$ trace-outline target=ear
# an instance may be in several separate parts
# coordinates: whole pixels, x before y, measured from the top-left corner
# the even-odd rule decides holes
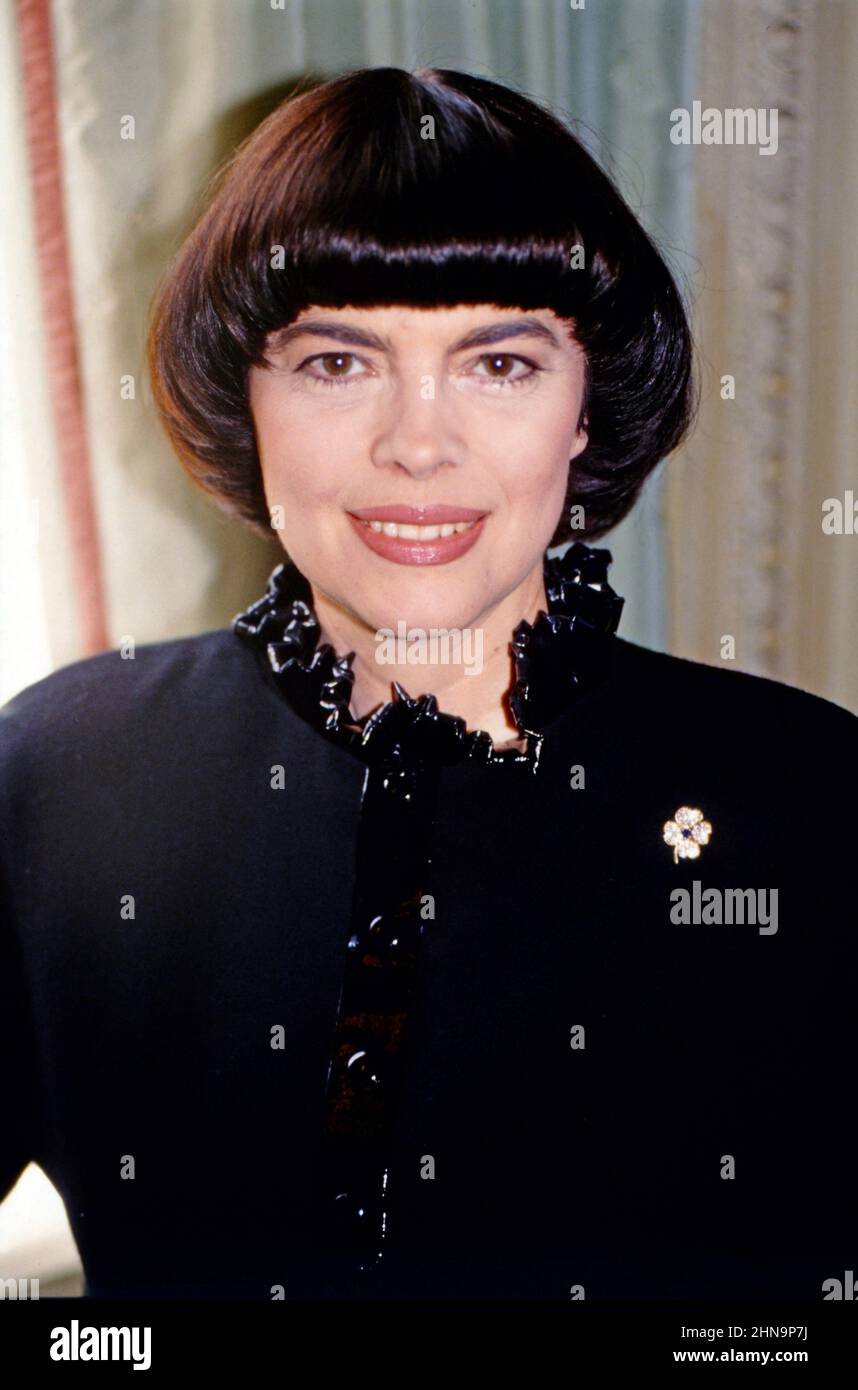
[[[578,432],[570,456],[570,462],[581,454],[586,448],[589,442],[589,436],[586,428],[587,420],[585,416],[584,425]]]

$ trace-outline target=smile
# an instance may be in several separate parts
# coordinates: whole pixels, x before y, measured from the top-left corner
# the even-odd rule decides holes
[[[368,548],[381,557],[396,564],[431,565],[448,563],[465,554],[478,540],[489,514],[473,512],[470,508],[437,507],[413,510],[422,520],[405,519],[411,509],[388,507],[369,508],[357,513],[347,513],[349,521],[356,533]],[[399,516],[395,520],[384,513],[398,510]]]

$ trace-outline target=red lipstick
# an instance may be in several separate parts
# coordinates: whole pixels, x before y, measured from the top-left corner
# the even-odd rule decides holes
[[[351,525],[361,539],[374,553],[399,564],[430,565],[447,563],[467,553],[479,539],[489,513],[472,508],[448,504],[409,506],[402,504],[383,504],[375,507],[357,508],[347,513]],[[436,535],[388,534],[383,528],[394,524],[398,527],[435,528]],[[462,528],[442,536],[439,529],[457,525]]]

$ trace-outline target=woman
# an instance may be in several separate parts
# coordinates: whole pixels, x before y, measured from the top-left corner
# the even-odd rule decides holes
[[[288,558],[232,629],[139,647],[132,665],[111,651],[53,674],[10,701],[3,718],[4,1000],[16,1061],[7,1071],[0,1191],[34,1158],[63,1192],[92,1296],[299,1298],[817,1298],[857,1257],[847,1096],[855,951],[845,855],[856,816],[833,808],[856,769],[856,719],[845,709],[782,684],[650,652],[616,635],[622,603],[608,583],[609,552],[588,545],[627,514],[649,472],[685,435],[692,417],[691,341],[684,310],[666,265],[619,195],[567,128],[529,100],[486,80],[446,70],[352,72],[283,104],[237,152],[159,291],[149,337],[155,398],[182,462],[221,506],[267,535],[274,526]]]

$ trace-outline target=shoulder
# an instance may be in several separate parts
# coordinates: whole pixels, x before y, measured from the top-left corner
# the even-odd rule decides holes
[[[787,884],[799,873],[802,894],[823,884],[835,900],[850,862],[842,850],[858,830],[853,784],[858,776],[858,717],[837,703],[778,680],[657,652],[617,637],[610,677],[593,694],[577,743],[574,721],[570,719],[564,751],[576,751],[575,762],[593,762],[594,776],[588,781],[611,813],[619,844],[635,845],[639,826],[663,824],[683,805],[701,809],[718,834],[703,863],[707,873],[774,875],[770,882]],[[641,875],[647,878],[649,840],[641,849]]]
[[[22,760],[61,760],[68,767],[78,764],[95,747],[120,747],[125,737],[136,743],[142,736],[150,745],[168,729],[176,736],[184,728],[200,722],[201,714],[216,721],[219,710],[235,709],[235,700],[264,690],[253,654],[228,627],[189,637],[136,645],[133,653],[116,648],[67,665],[21,690],[0,708],[0,777]]]
[[[837,803],[841,810],[847,807],[858,772],[858,716],[835,702],[787,683],[725,666],[718,667],[651,650],[616,637],[611,674],[603,690],[594,692],[588,719],[599,739],[609,733],[613,754],[629,783],[701,788],[698,797],[708,788],[723,788],[734,799],[741,788],[774,815],[804,816],[807,806]]]
[[[755,675],[727,665],[715,666],[652,650],[618,637],[615,641],[614,675],[618,688],[634,696],[635,705],[651,720],[659,714],[663,723],[685,724],[711,736],[783,740],[798,735],[803,741],[842,737],[853,752],[858,744],[858,715],[831,700],[773,678]]]
[[[207,683],[215,688],[236,674],[235,658],[242,646],[230,628],[223,628],[189,637],[137,645],[133,650],[115,648],[66,665],[19,691],[0,710],[0,738],[17,728],[47,726],[61,713],[66,722],[75,723],[143,699],[167,700],[194,684]]]

